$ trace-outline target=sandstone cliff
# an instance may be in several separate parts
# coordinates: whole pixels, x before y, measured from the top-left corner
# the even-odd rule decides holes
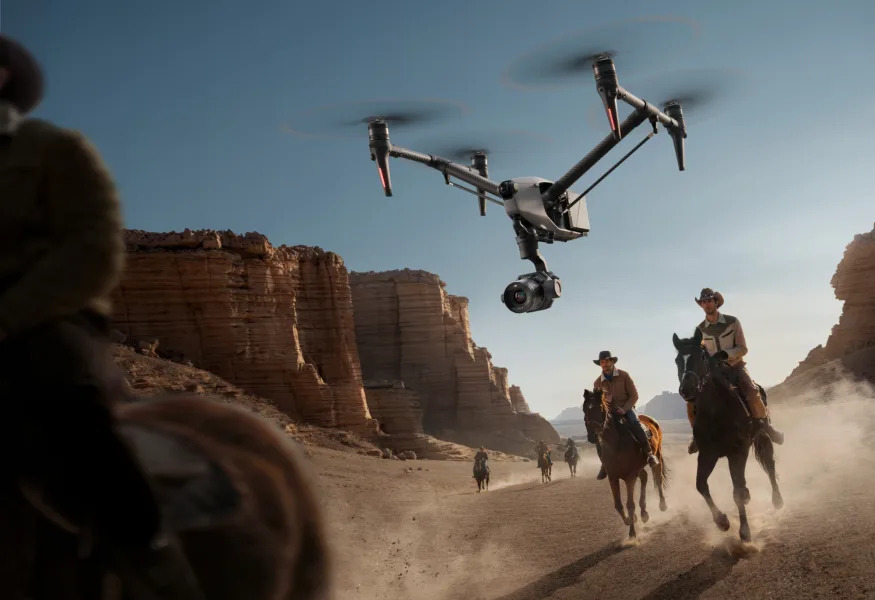
[[[355,317],[355,332],[363,374],[366,380],[400,381],[416,393],[422,413],[423,430],[438,437],[467,445],[481,445],[508,452],[529,454],[535,439],[543,439],[549,443],[559,443],[559,436],[549,423],[539,415],[531,414],[519,388],[511,392],[506,369],[492,365],[490,353],[471,340],[467,298],[446,294],[444,283],[436,275],[422,271],[405,269],[399,271],[356,273],[349,274]]]
[[[207,230],[162,234],[126,230],[127,260],[125,276],[114,293],[114,326],[133,339],[158,338],[161,348],[177,353],[198,367],[221,376],[250,393],[273,401],[281,411],[293,418],[319,426],[340,428],[358,432],[376,432],[376,426],[368,409],[357,354],[347,272],[340,256],[314,247],[273,247],[264,235],[249,233],[245,235]]]
[[[847,245],[843,256],[831,281],[837,299],[845,301],[839,321],[833,328],[825,344],[812,349],[809,354],[782,383],[769,390],[769,397],[779,401],[787,399],[802,388],[832,383],[841,379],[861,379],[875,383],[875,228],[870,232],[856,235],[851,243]]]

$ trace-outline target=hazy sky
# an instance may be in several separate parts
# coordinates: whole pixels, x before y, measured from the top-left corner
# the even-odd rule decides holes
[[[643,401],[661,391],[677,389],[671,334],[690,335],[703,314],[692,298],[706,285],[726,295],[725,312],[741,318],[750,347],[749,369],[767,387],[782,380],[812,347],[825,341],[841,310],[829,282],[847,243],[873,224],[872,171],[875,3],[867,1],[797,1],[673,2],[493,1],[298,2],[273,0],[227,1],[3,0],[0,29],[30,45],[48,71],[48,95],[36,114],[87,133],[105,157],[122,191],[128,227],[157,231],[206,228],[262,232],[275,244],[309,244],[339,253],[351,271],[419,268],[441,275],[450,293],[469,297],[472,336],[523,390],[532,408],[550,418],[574,404],[599,373],[591,361],[603,349],[612,350],[638,383]],[[418,130],[392,129],[393,143],[429,153],[431,141],[467,133],[522,130],[548,137],[547,141],[489,157],[492,180],[534,175],[556,180],[607,134],[591,73],[556,89],[520,90],[502,85],[502,74],[514,60],[559,37],[615,21],[665,14],[690,20],[687,27],[657,23],[636,38],[638,73],[616,58],[621,84],[649,101],[652,79],[689,69],[738,69],[743,75],[699,122],[690,114],[686,172],[678,172],[668,134],[662,131],[588,195],[591,235],[570,243],[541,246],[549,267],[563,279],[563,295],[548,312],[513,315],[498,300],[503,288],[532,265],[519,257],[510,222],[502,208],[490,203],[486,218],[478,216],[475,197],[445,185],[438,171],[397,159],[391,165],[395,196],[384,198],[369,154],[365,126],[345,139],[313,139],[287,134],[284,127],[308,128],[304,114],[325,105],[379,99],[442,99],[465,105],[465,115]],[[642,126],[573,187],[582,191],[648,132]]]

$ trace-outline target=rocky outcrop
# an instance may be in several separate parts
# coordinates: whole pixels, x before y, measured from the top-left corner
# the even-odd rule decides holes
[[[530,413],[531,411],[523,394],[520,387],[512,384],[509,388],[509,392],[511,403],[515,411],[521,414]]]
[[[558,444],[559,436],[549,423],[539,415],[531,413],[518,387],[513,401],[506,369],[492,365],[490,353],[471,340],[467,298],[446,294],[445,284],[438,276],[423,271],[406,269],[386,272],[350,273],[349,278],[355,316],[355,332],[363,375],[368,380],[403,381],[405,388],[415,391],[421,408],[424,432],[454,442],[476,446],[482,445],[510,453],[527,453],[537,439]]]
[[[125,232],[128,253],[125,275],[114,293],[114,327],[132,339],[159,339],[161,349],[229,381],[252,394],[268,399],[291,418],[323,427],[333,427],[358,432],[376,432],[376,425],[368,409],[358,360],[347,270],[340,256],[311,246],[273,247],[265,236],[256,233],[238,234],[208,230],[175,232],[164,234],[130,230]]]
[[[783,399],[791,388],[798,388],[804,384],[807,389],[820,383],[826,385],[844,378],[865,379],[875,384],[875,228],[870,232],[856,235],[851,243],[847,245],[843,256],[831,281],[837,299],[844,302],[839,322],[833,327],[825,345],[820,345],[810,351],[808,355],[781,384],[769,390],[769,398]]]

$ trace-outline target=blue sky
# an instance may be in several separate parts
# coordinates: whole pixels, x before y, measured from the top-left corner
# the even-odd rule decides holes
[[[671,334],[689,335],[703,315],[692,299],[706,285],[725,293],[725,311],[742,319],[750,346],[749,369],[764,386],[780,382],[813,346],[825,341],[841,310],[829,282],[847,242],[872,227],[872,109],[875,5],[867,1],[795,2],[790,11],[779,2],[676,3],[549,1],[339,2],[221,1],[4,0],[0,29],[30,45],[48,71],[48,94],[36,115],[85,132],[96,143],[120,185],[128,227],[157,231],[209,228],[264,232],[275,243],[315,245],[342,255],[349,270],[424,269],[441,275],[450,293],[469,297],[472,335],[522,389],[532,408],[550,418],[574,404],[599,373],[590,360],[610,348],[637,381],[643,400],[677,386]],[[531,264],[520,259],[508,217],[493,203],[480,218],[473,195],[445,186],[439,172],[403,160],[391,162],[395,196],[384,198],[368,153],[366,128],[350,139],[310,139],[288,134],[283,127],[306,127],[299,116],[323,105],[377,99],[445,99],[468,107],[466,115],[419,130],[392,131],[393,143],[429,153],[426,141],[467,131],[522,130],[550,137],[550,143],[489,157],[493,180],[533,175],[556,180],[607,134],[606,125],[592,119],[600,103],[591,77],[584,73],[579,84],[544,90],[520,90],[501,85],[501,75],[513,60],[560,36],[607,23],[656,15],[680,16],[697,24],[677,47],[652,47],[648,71],[624,77],[622,57],[616,57],[621,84],[647,100],[650,79],[684,69],[735,68],[744,78],[705,120],[689,123],[686,172],[677,171],[669,137],[663,130],[588,195],[591,235],[573,242],[540,247],[550,268],[563,279],[563,297],[547,312],[513,315],[498,301],[502,289]],[[642,126],[573,187],[583,190],[647,132]],[[654,25],[653,40],[665,39]]]

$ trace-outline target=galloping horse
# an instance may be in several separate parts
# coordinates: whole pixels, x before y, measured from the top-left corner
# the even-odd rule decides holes
[[[750,541],[751,537],[745,506],[750,500],[750,492],[746,486],[745,471],[751,445],[753,445],[756,459],[769,476],[772,488],[772,503],[775,508],[782,508],[783,501],[777,482],[773,442],[765,433],[753,434],[751,420],[746,412],[744,400],[733,390],[720,368],[718,361],[709,357],[701,345],[702,333],[697,327],[693,338],[681,339],[674,333],[673,342],[678,353],[675,360],[678,369],[679,393],[687,401],[695,401],[695,416],[693,435],[699,449],[696,488],[708,504],[715,524],[724,532],[730,528],[728,516],[717,508],[710,494],[708,480],[720,458],[726,456],[733,485],[733,497],[737,506],[740,522],[739,536],[744,541]]]
[[[580,457],[576,446],[571,446],[566,449],[564,458],[569,467],[571,477],[576,477],[576,470]]]
[[[646,523],[650,519],[646,507],[646,491],[648,476],[645,468],[648,464],[647,457],[637,443],[628,427],[619,425],[617,417],[611,416],[608,398],[600,388],[593,392],[585,389],[583,408],[588,440],[592,443],[599,442],[602,452],[601,459],[608,477],[616,509],[625,524],[629,525],[629,538],[636,538],[635,523],[636,519],[634,493],[636,480],[640,478],[641,488],[639,503],[642,521]],[[664,494],[668,481],[668,469],[662,453],[662,431],[657,421],[641,413],[639,420],[649,434],[651,447],[660,464],[651,468],[660,500],[660,510],[665,511],[667,507]],[[620,497],[620,479],[625,482],[627,494],[626,513]]]
[[[298,449],[273,424],[249,411],[209,397],[191,395],[149,399],[117,405],[118,429],[135,450],[156,491],[167,527],[177,533],[204,597],[213,600],[270,600],[322,598],[329,588],[329,554],[313,480]],[[65,520],[23,489],[6,487],[0,495],[0,554],[5,557],[0,573],[0,596],[7,598],[82,600],[140,598],[140,589],[90,532]]]
[[[478,488],[477,492],[479,493],[483,490],[488,490],[489,478],[489,468],[486,463],[485,459],[480,458],[475,460],[474,471],[474,476],[476,480]]]
[[[551,482],[552,466],[552,462],[549,457],[550,449],[545,449],[540,452],[538,456],[538,467],[540,468],[542,477],[542,483]]]

